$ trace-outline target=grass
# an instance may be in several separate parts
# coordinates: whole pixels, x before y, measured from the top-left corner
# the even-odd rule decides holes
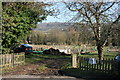
[[[103,51],[103,57],[106,58],[113,58],[119,53],[117,52],[113,52]],[[79,55],[79,56],[92,57],[98,57],[98,54],[96,50],[95,52],[93,52],[83,55]]]
[[[1,74],[7,73],[15,71],[16,71],[18,70],[14,69],[8,68],[10,69],[2,69]]]
[[[78,68],[71,68],[71,65],[70,64],[66,64],[62,69],[61,72],[62,70],[63,75],[71,76],[81,78],[92,78],[89,80],[96,80],[97,79],[98,80],[100,77],[100,80],[101,80],[101,78],[107,79],[111,79],[109,80],[119,78],[118,76],[113,74],[114,73],[108,73],[110,74],[102,72],[98,70],[99,71],[91,70],[87,71],[89,70],[81,70]],[[107,47],[106,47],[103,52],[104,56],[104,58],[115,58],[115,56],[119,53],[117,52],[109,52]],[[84,55],[80,55],[78,56],[83,56],[84,58],[84,56],[89,58],[93,57],[94,58],[98,58],[98,55],[96,50],[95,52],[92,52]],[[85,64],[84,60],[83,63],[84,64]]]
[[[71,58],[71,56],[59,55],[53,55],[39,54],[32,54],[34,53],[31,54],[26,56],[26,61],[25,59],[26,63],[31,63],[36,61],[40,61],[45,59],[48,58],[58,59],[65,58]],[[109,48],[108,47],[104,47],[103,51],[104,57],[105,58],[113,58],[119,53],[117,52],[109,52],[108,50]],[[94,48],[96,47],[91,46],[93,47],[90,47],[96,50],[93,52],[88,53],[88,54],[83,55],[79,55],[79,56],[92,57],[98,58],[98,54],[96,49]]]
[[[45,66],[47,65],[44,65],[37,67],[36,70],[44,70],[48,68],[48,67]]]
[[[34,63],[32,62],[43,60],[42,58],[38,58],[38,56],[30,55],[26,55],[25,60],[26,65],[28,63]]]
[[[64,59],[69,58],[70,60],[71,56],[59,55],[50,55],[46,54],[48,55],[44,54],[33,54],[33,53],[29,55],[26,55],[25,62],[28,63],[32,63],[37,61],[41,61],[42,60],[51,58],[54,59]]]
[[[25,63],[27,64],[31,64],[36,62],[43,61],[46,59],[52,59],[50,58],[55,59],[66,59],[67,57],[68,61],[69,62],[70,62],[71,56],[61,55],[54,55],[40,54],[36,54],[30,53],[32,54],[25,55]],[[42,64],[44,65],[40,65],[35,69],[37,70],[41,70],[39,71],[47,69],[49,67],[46,67],[50,65],[48,64]],[[18,71],[15,69],[11,69],[10,67],[9,71],[7,68],[7,70],[3,70],[2,74],[3,73],[12,72],[14,71]],[[61,65],[60,67],[62,67]],[[0,73],[1,73],[1,72],[0,71]]]
[[[61,72],[62,70],[63,75],[76,77],[80,78],[78,77],[87,78],[95,78],[90,80],[94,80],[95,79],[96,80],[96,78],[107,78],[107,79],[115,76],[112,75],[114,74],[109,74],[98,71],[94,71],[90,70],[92,71],[88,70],[90,71],[86,70],[81,70],[77,68],[75,69],[71,67],[71,63],[69,60],[69,62],[61,67]],[[32,53],[31,55],[27,55],[26,58],[26,63],[31,63],[37,61],[43,60],[47,58],[60,59],[64,58],[68,58],[71,59],[71,56],[57,55],[52,55],[38,54],[34,54]],[[106,47],[103,52],[105,58],[113,58],[119,53],[117,52],[108,52]],[[88,54],[82,55],[78,55],[81,56],[90,57],[94,57],[98,58],[98,56],[97,51],[93,52],[92,52]],[[37,67],[37,70],[44,70],[48,67],[46,65],[42,65],[42,66]]]
[[[65,69],[72,68],[72,66],[71,62],[68,62],[68,63],[62,66],[61,69]]]
[[[71,68],[71,63],[69,60],[68,64],[63,65],[61,68],[64,74],[65,75],[79,77],[88,77],[86,76],[91,77],[97,76],[95,77],[101,77],[105,76],[108,77],[112,75],[110,74],[108,74],[95,71],[90,71],[84,70],[84,71],[79,69],[75,69]],[[71,59],[71,56],[59,55],[50,55],[46,54],[48,55],[44,54],[33,54],[33,53],[29,55],[26,55],[25,62],[27,63],[25,64],[32,63],[39,61],[45,61],[43,60],[51,58],[54,59],[63,59],[61,58],[65,59],[66,58]],[[116,52],[110,52],[106,51],[109,49],[107,48],[105,48],[103,52],[104,53],[104,57],[107,58],[113,58],[117,55],[115,54],[119,54]],[[92,52],[88,54],[83,55],[79,55],[79,56],[92,57],[98,57],[97,51],[93,52]],[[36,68],[38,70],[44,70],[48,68],[46,65],[42,65]]]
[[[99,71],[95,71],[91,70],[92,71],[88,70],[90,71],[86,70],[81,70],[78,68],[67,68],[69,69],[64,69],[60,71],[64,74],[63,75],[76,77],[79,78],[84,78],[90,80],[96,80],[100,79],[101,80],[102,78],[108,80],[106,79],[110,79],[114,78],[115,80],[116,76],[113,76],[112,72],[111,74],[104,73]]]

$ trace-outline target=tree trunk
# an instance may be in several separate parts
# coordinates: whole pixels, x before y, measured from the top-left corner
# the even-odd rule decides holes
[[[103,59],[103,46],[99,45],[97,47],[98,53],[99,63],[100,65]]]

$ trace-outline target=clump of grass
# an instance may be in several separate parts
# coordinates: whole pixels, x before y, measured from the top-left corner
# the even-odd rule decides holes
[[[37,67],[36,70],[44,70],[48,68],[48,67],[45,66],[47,65],[44,65]]]
[[[61,67],[61,69],[67,69],[72,68],[72,64],[70,62],[66,64]]]
[[[0,71],[0,75],[1,74],[13,72],[18,70],[10,68],[8,69],[3,69]]]

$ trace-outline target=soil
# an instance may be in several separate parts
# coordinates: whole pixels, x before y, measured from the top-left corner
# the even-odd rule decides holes
[[[66,65],[64,64],[68,63],[68,59],[53,59],[48,58],[48,59],[43,60],[45,61],[38,61],[36,62],[23,65],[17,66],[8,70],[9,69],[5,70],[8,71],[2,75],[36,75],[51,76],[61,76],[62,74],[60,71],[61,66]],[[47,68],[43,69],[39,69],[41,70],[37,69],[41,66],[44,66],[42,65],[46,65]]]

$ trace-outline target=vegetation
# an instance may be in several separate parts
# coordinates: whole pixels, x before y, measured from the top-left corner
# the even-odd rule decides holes
[[[32,32],[29,36],[29,43],[40,45],[40,44],[47,45],[47,44],[51,45],[55,44],[56,45],[74,45],[89,44],[94,45],[94,41],[92,37],[93,37],[92,33],[85,27],[80,26],[82,27],[80,28],[78,32],[78,30],[75,30],[79,28],[78,27],[75,29],[74,27],[71,27],[65,30],[55,29],[53,29],[49,31],[32,31]],[[92,35],[88,36],[86,35],[90,34]]]
[[[51,45],[71,45],[76,46],[76,45],[80,46],[84,44],[87,45],[89,45],[96,46],[96,45],[93,33],[92,32],[88,25],[84,25],[76,23],[77,24],[71,25],[73,26],[66,28],[68,29],[61,30],[63,29],[57,29],[54,27],[54,29],[50,30],[49,30],[44,31],[38,30],[31,31],[33,32],[29,35],[28,39],[29,37],[29,41],[28,42],[32,44],[43,45],[48,45],[46,44]],[[113,30],[110,37],[108,38],[106,43],[105,46],[120,46],[119,43],[119,35],[120,35],[119,31]],[[48,28],[52,27],[51,26],[44,26],[43,29],[46,28],[50,27]],[[60,23],[65,25],[67,23]],[[37,26],[40,27],[40,26],[41,25]],[[57,25],[54,26],[56,26],[57,28]],[[47,24],[49,24],[48,22]],[[52,25],[53,26],[55,25]]]
[[[82,51],[82,44],[89,44],[97,46],[97,48],[98,52],[94,50],[96,52],[89,52],[88,54],[80,55],[78,56],[83,56],[91,58],[92,57],[97,57],[99,58],[99,62],[100,64],[103,57],[103,52],[104,54],[104,58],[115,58],[116,54],[118,54],[118,52],[108,52],[107,48],[102,49],[105,45],[110,46],[108,45],[112,43],[113,46],[119,45],[120,46],[119,42],[120,42],[118,37],[120,36],[119,28],[119,24],[120,16],[115,13],[113,6],[117,4],[118,3],[112,2],[114,3],[107,3],[99,2],[101,3],[95,2],[90,2],[82,3],[78,1],[79,2],[75,2],[65,3],[67,7],[70,11],[74,11],[78,13],[77,14],[74,18],[75,24],[73,25],[69,28],[65,30],[54,29],[47,32],[31,31],[34,27],[35,28],[37,23],[43,21],[48,15],[50,13],[43,8],[48,4],[32,2],[3,2],[2,4],[3,8],[2,17],[2,23],[3,29],[2,27],[3,33],[2,41],[3,49],[3,53],[9,53],[11,49],[13,49],[20,43],[27,38],[28,42],[28,43],[37,44],[44,44],[44,45],[48,44],[71,45],[80,45]],[[47,68],[51,68],[51,64],[53,69],[62,69],[63,75],[66,75],[78,77],[95,77],[103,77],[107,78],[113,75],[113,73],[109,74],[105,74],[98,71],[89,71],[85,70],[83,71],[79,69],[75,69],[71,68],[71,56],[59,55],[40,54],[36,54],[32,53],[31,54],[25,55],[25,60],[26,64],[30,64],[31,66],[31,63],[37,64],[39,66],[35,69],[39,71],[43,70],[43,71],[47,69]],[[78,50],[78,47],[74,49]],[[84,60],[82,64],[85,64]],[[64,63],[63,65],[64,61],[66,61],[65,64]],[[54,67],[53,65],[58,65]],[[111,16],[111,15],[115,15],[116,16]],[[28,34],[30,34],[29,36],[28,38]],[[49,61],[51,61],[50,63],[49,65]],[[110,13],[108,12],[111,11]],[[54,59],[53,61],[51,60]],[[17,70],[12,70],[15,71]]]
[[[26,63],[31,63],[43,60],[48,58],[51,59],[70,59],[71,57],[72,56],[59,55],[60,56],[56,55],[50,55],[46,54],[48,55],[44,54],[33,54],[33,53],[29,55],[26,55]]]
[[[49,58],[49,59],[53,58],[51,59],[60,59],[64,58],[62,59],[68,58],[69,60],[67,63],[62,66],[60,66],[61,71],[63,75],[76,77],[81,78],[95,78],[93,79],[98,78],[96,79],[101,78],[117,78],[117,76],[112,73],[110,74],[105,73],[98,71],[88,70],[90,71],[86,70],[81,70],[77,68],[73,69],[75,68],[72,68],[71,63],[71,59],[70,61],[71,57],[72,56],[66,56],[58,55],[60,56],[56,55],[52,55],[40,54],[30,54],[32,55],[27,55],[26,59],[26,63],[32,63],[41,61],[45,61],[44,60]],[[50,65],[42,65],[38,67],[37,66],[37,70],[43,70],[47,69]],[[111,57],[112,58],[114,58],[114,56],[118,53],[110,53],[108,52],[104,54],[106,55],[105,58]],[[89,54],[85,55],[81,55],[79,56],[93,57],[97,57],[97,54],[95,53],[91,53]],[[94,54],[96,55],[93,55]]]
[[[118,26],[117,24],[120,19],[120,15],[115,13],[115,9],[116,9],[114,5],[118,4],[114,2],[113,3],[109,3],[97,2],[82,2],[76,1],[78,2],[68,2],[70,3],[64,2],[65,3],[67,8],[71,11],[77,12],[78,14],[74,17],[76,21],[80,20],[79,24],[83,23],[87,23],[88,24],[90,29],[93,29],[91,30],[94,34],[94,38],[96,42],[97,49],[98,51],[99,62],[100,64],[103,57],[103,48],[106,43],[107,40],[114,28],[114,30],[116,30]],[[117,17],[114,17],[116,16],[117,14]],[[113,15],[114,15],[114,16],[110,16]]]
[[[48,13],[44,8],[47,4],[42,3],[30,2],[3,2],[2,5],[3,8],[2,13],[2,28],[3,26],[2,30],[3,32],[2,39],[3,53],[6,53],[6,49],[8,49],[8,51],[16,46],[29,34],[32,29],[36,27],[37,22],[41,22],[43,20],[47,17]]]
[[[37,67],[37,70],[44,70],[48,68],[44,65]]]
[[[105,50],[103,51],[104,55],[104,58],[115,58],[116,55],[120,53],[118,52],[110,52]],[[93,51],[95,52],[91,52],[89,53],[84,55],[80,55],[80,56],[93,57],[93,58],[98,56],[98,55],[97,51]],[[105,48],[106,48],[106,47],[105,46]]]
[[[65,69],[61,70],[63,74],[63,75],[77,77],[78,78],[82,78],[87,79],[94,80],[98,79],[96,80],[103,79],[113,79],[111,78],[116,79],[118,78],[119,80],[118,76],[113,75],[115,76],[113,76],[112,72],[111,74],[104,73],[99,71],[95,71],[91,70],[92,71],[88,70],[90,71],[86,70],[81,70],[78,68],[67,68],[69,69]]]

